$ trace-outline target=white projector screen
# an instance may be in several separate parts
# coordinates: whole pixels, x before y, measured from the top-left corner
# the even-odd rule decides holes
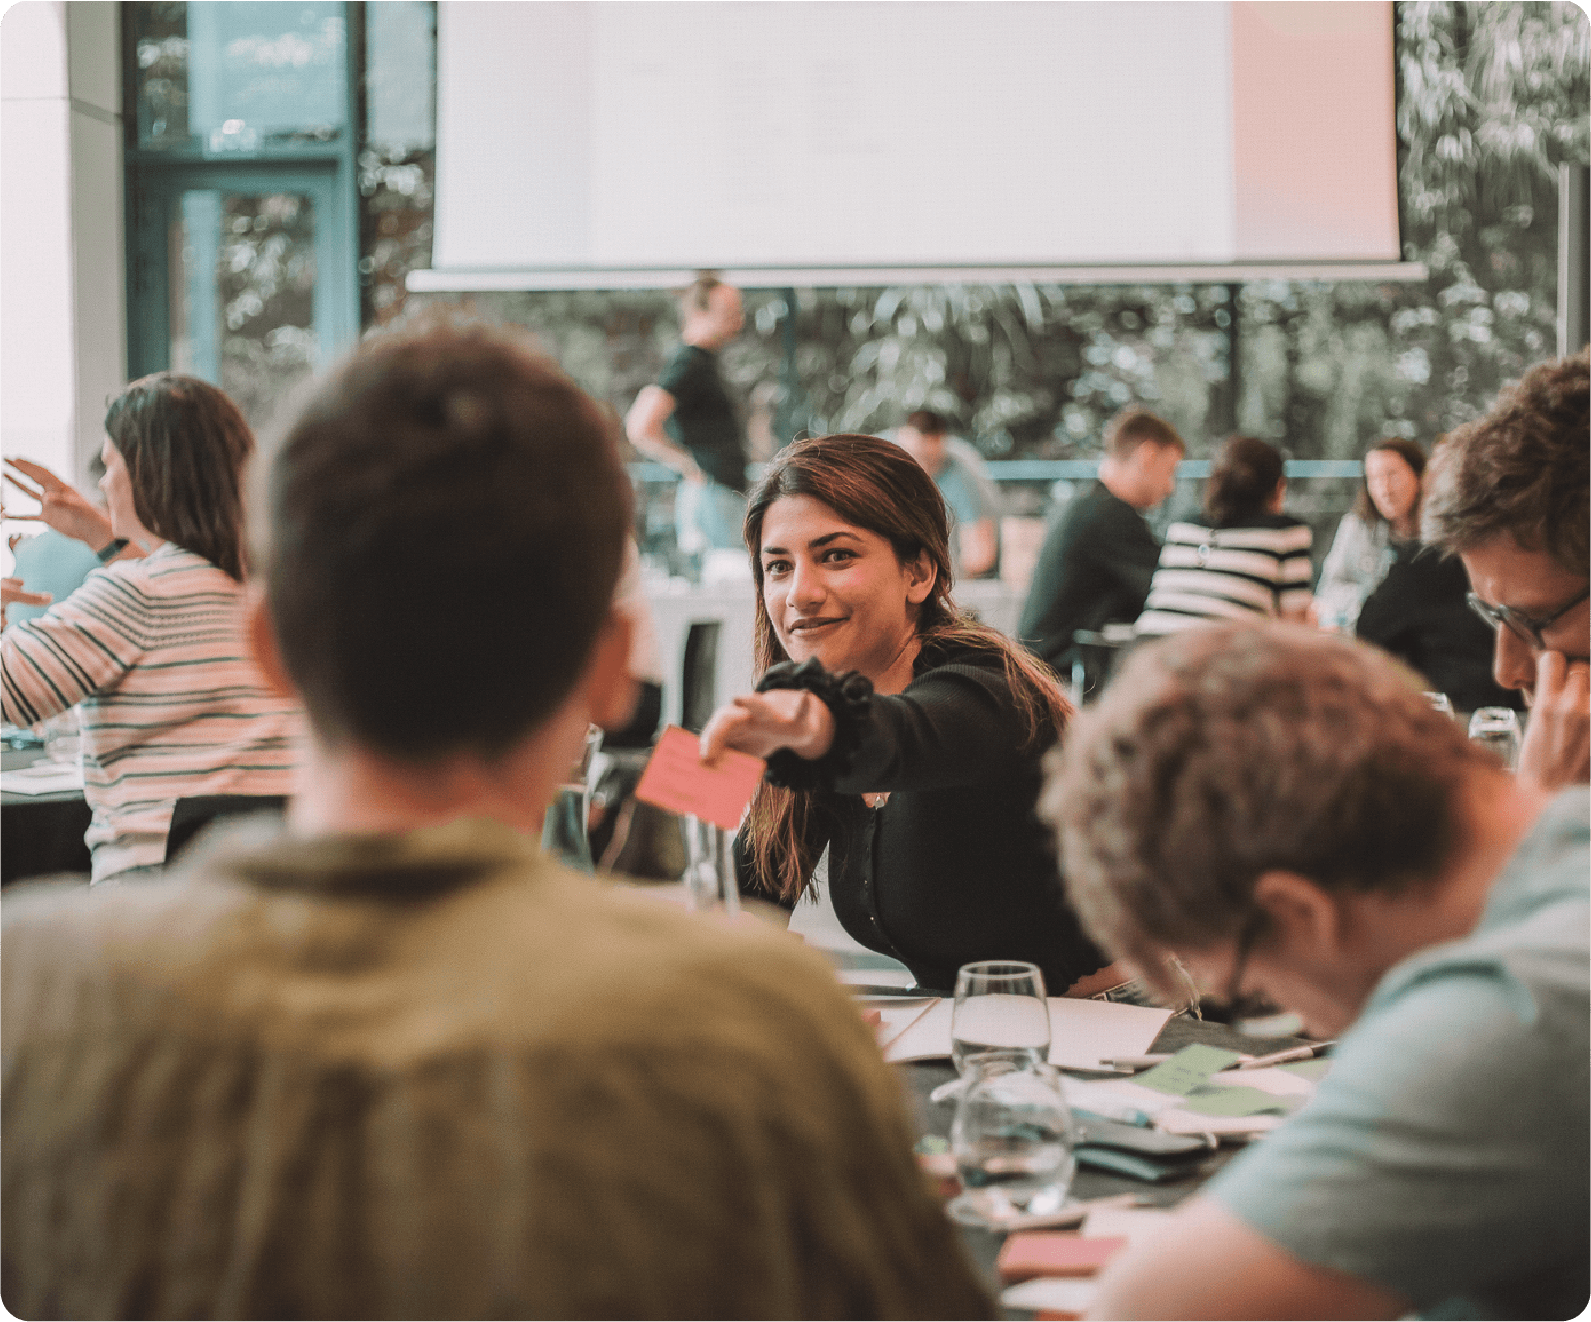
[[[434,260],[437,277],[539,272],[592,275],[713,268],[778,271],[780,283],[845,268],[1032,268],[1396,262],[1399,256],[1394,120],[1393,21],[1390,3],[943,3],[939,2],[499,3],[453,0],[439,7],[438,171]]]

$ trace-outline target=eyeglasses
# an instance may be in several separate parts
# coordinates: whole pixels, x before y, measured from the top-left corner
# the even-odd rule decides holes
[[[1242,989],[1242,982],[1251,953],[1267,923],[1267,915],[1262,909],[1256,909],[1245,921],[1236,938],[1233,968],[1223,994],[1229,1018],[1233,1022],[1260,1016],[1275,1011],[1272,1003],[1260,993],[1245,993]]]
[[[1491,605],[1471,591],[1466,599],[1472,610],[1493,628],[1506,627],[1518,637],[1539,652],[1550,650],[1542,636],[1543,632],[1591,596],[1591,584],[1556,611],[1544,618],[1536,619],[1505,605]]]

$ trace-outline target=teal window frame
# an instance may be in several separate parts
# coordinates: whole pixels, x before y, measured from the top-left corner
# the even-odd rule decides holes
[[[327,365],[356,340],[360,332],[358,158],[363,140],[364,4],[345,3],[345,129],[334,142],[273,143],[256,149],[213,151],[202,145],[167,148],[140,147],[138,140],[136,45],[130,3],[121,4],[121,51],[123,76],[128,376],[133,378],[170,368],[170,260],[167,239],[174,209],[189,189],[257,193],[295,192],[310,196],[316,212],[314,312],[321,366]]]

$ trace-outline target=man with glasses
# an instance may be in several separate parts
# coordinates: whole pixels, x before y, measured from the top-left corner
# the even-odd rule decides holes
[[[1519,772],[1549,787],[1591,781],[1591,606],[1591,566],[1588,562],[1588,526],[1591,522],[1588,423],[1588,355],[1585,350],[1574,357],[1537,365],[1501,396],[1488,414],[1450,434],[1429,465],[1423,516],[1423,540],[1461,557],[1471,583],[1470,605],[1495,630],[1494,673],[1498,684],[1523,691],[1531,712],[1519,761]]]
[[[1517,778],[1421,696],[1419,677],[1367,645],[1294,625],[1211,625],[1138,650],[1096,706],[1077,717],[1044,799],[1058,827],[1069,898],[1095,941],[1169,996],[1181,995],[1172,955],[1203,990],[1235,1001],[1253,993],[1298,1014],[1314,1037],[1341,1039],[1311,1103],[1226,1168],[1147,1245],[1124,1253],[1103,1277],[1090,1316],[1117,1318],[1397,1317],[1402,1316],[1573,1318],[1588,1301],[1591,973],[1587,794]]]

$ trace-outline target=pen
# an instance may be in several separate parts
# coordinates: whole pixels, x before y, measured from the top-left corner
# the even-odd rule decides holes
[[[1100,1059],[1101,1066],[1114,1069],[1145,1069],[1159,1064],[1171,1058],[1170,1053],[1153,1053],[1139,1056],[1129,1056]]]
[[[1335,1045],[1335,1040],[1327,1040],[1237,1062],[1232,1068],[1239,1070],[1261,1068],[1283,1063],[1310,1059],[1320,1052]]]

